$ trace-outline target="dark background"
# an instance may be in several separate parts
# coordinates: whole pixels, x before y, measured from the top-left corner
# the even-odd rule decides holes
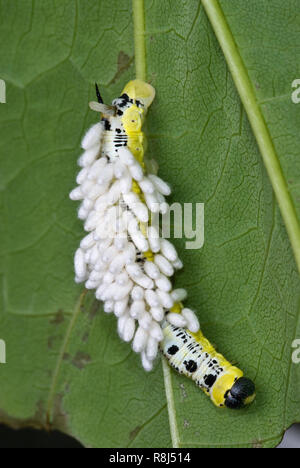
[[[66,435],[58,431],[49,432],[29,428],[17,430],[11,429],[4,425],[0,425],[0,448],[84,448],[81,444],[73,438]]]

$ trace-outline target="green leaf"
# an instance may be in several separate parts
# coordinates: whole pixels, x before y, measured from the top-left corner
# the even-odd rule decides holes
[[[201,250],[185,250],[185,239],[174,239],[186,267],[175,278],[175,285],[188,288],[189,298],[187,304],[197,310],[203,331],[227,358],[236,362],[257,385],[257,399],[248,409],[238,412],[217,409],[192,382],[158,363],[153,373],[145,374],[137,356],[117,336],[115,318],[103,313],[92,293],[86,294],[73,282],[73,254],[83,234],[82,224],[76,217],[76,208],[67,195],[74,186],[81,137],[96,116],[88,110],[88,101],[94,98],[93,82],[98,81],[106,103],[117,96],[125,83],[134,76],[134,37],[136,42],[138,75],[144,73],[141,61],[143,33],[137,30],[140,16],[135,9],[135,29],[133,25],[131,2],[90,0],[28,1],[5,0],[0,3],[0,78],[7,82],[7,104],[0,104],[1,173],[0,178],[0,251],[1,295],[0,336],[7,345],[7,363],[0,366],[0,421],[18,427],[31,424],[39,427],[58,428],[75,437],[88,447],[169,447],[173,444],[183,447],[276,446],[285,428],[300,418],[300,366],[292,363],[292,343],[300,334],[299,311],[300,288],[296,263],[300,204],[300,168],[298,160],[300,108],[291,101],[291,84],[300,74],[297,62],[299,35],[294,1],[222,0],[218,11],[218,3],[203,1],[207,14],[200,2],[145,1],[146,55],[147,77],[156,88],[157,96],[147,119],[148,154],[159,162],[161,176],[174,187],[170,202],[205,202],[205,244]],[[268,136],[285,190],[278,190],[271,171],[269,178],[257,144],[263,134]],[[293,220],[279,210],[282,193],[286,197]],[[250,125],[247,116],[255,107],[261,126]],[[233,70],[230,58],[240,60],[240,68]],[[242,73],[247,92],[238,85]]]

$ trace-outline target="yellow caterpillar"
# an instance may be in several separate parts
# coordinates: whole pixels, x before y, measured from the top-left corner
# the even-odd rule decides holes
[[[243,377],[243,372],[236,367],[231,365],[221,354],[217,353],[214,348],[201,332],[193,333],[186,329],[176,327],[166,322],[163,324],[164,334],[164,339],[161,344],[161,348],[164,355],[168,360],[171,366],[178,372],[192,378],[195,382],[211,399],[214,404],[219,407],[227,407],[233,409],[238,409],[252,402],[255,397],[255,387],[253,383],[250,379]]]
[[[255,398],[255,388],[252,381],[243,377],[243,372],[229,363],[222,355],[217,352],[201,332],[197,317],[193,311],[183,306],[182,302],[186,295],[185,290],[173,290],[170,278],[182,264],[173,245],[161,237],[150,224],[152,213],[164,213],[169,209],[164,197],[170,193],[170,187],[155,174],[147,174],[144,165],[144,137],[142,126],[147,111],[155,96],[154,87],[140,80],[133,80],[126,85],[120,97],[114,100],[111,106],[104,105],[96,85],[98,101],[90,103],[90,107],[101,114],[101,121],[90,129],[83,139],[82,146],[85,151],[78,161],[82,168],[77,177],[78,187],[71,192],[70,197],[74,200],[83,200],[77,215],[85,221],[85,230],[90,232],[81,242],[75,254],[75,281],[84,281],[87,289],[95,289],[96,298],[104,302],[104,312],[115,314],[118,320],[118,331],[121,338],[128,342],[132,341],[133,350],[141,355],[143,367],[150,371],[159,346],[172,367],[194,380],[218,407],[239,408],[250,403]]]

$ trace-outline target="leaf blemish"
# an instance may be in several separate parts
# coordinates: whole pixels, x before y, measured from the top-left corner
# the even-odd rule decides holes
[[[125,52],[121,51],[120,51],[118,55],[117,62],[117,71],[112,79],[109,84],[114,84],[120,77],[131,65],[134,57],[129,57]]]
[[[183,398],[183,399],[187,398],[187,395],[184,384],[180,384],[181,394]]]
[[[82,337],[82,341],[85,342],[87,342],[89,335],[89,333],[87,332],[85,332]]]
[[[262,448],[262,442],[259,440],[254,439],[251,443],[252,443],[252,448]]]
[[[89,354],[79,351],[78,351],[75,356],[73,360],[72,359],[72,364],[76,367],[81,370],[89,363],[91,362],[91,358]]]
[[[54,341],[56,338],[55,336],[49,336],[48,338],[47,345],[48,349],[53,349],[53,345]]]
[[[185,429],[189,427],[190,425],[189,421],[188,420],[184,420],[184,422],[183,426]]]
[[[63,356],[63,360],[68,361],[70,358],[70,354],[68,353],[64,353]]]
[[[141,426],[137,426],[130,432],[129,437],[131,440],[135,438],[140,430],[141,428]]]
[[[118,62],[117,60],[118,68],[118,72],[126,70],[130,64],[131,59],[132,60],[125,52],[121,51],[120,50],[118,57]]]
[[[18,429],[28,427],[32,427],[36,429],[47,429],[47,425],[45,423],[45,416],[44,405],[43,401],[39,400],[36,405],[36,411],[32,418],[22,419],[16,418],[11,416],[2,409],[0,411],[0,422],[5,424],[9,427],[14,429]]]
[[[51,324],[58,325],[64,322],[64,314],[62,309],[59,309],[52,320],[50,322]]]
[[[92,305],[88,316],[90,320],[93,320],[98,313],[100,312],[100,305],[99,301],[95,300]]]
[[[68,416],[66,412],[63,408],[63,397],[65,396],[60,393],[56,395],[55,396],[54,401],[52,421],[50,423],[49,419],[49,415],[47,415],[48,424],[50,428],[54,427],[60,430],[64,431],[68,433]]]

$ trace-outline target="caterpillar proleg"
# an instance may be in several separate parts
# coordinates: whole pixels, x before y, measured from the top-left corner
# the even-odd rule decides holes
[[[118,333],[125,342],[132,342],[133,351],[141,354],[142,366],[149,372],[152,368],[159,347],[173,368],[189,377],[208,394],[215,405],[219,407],[240,408],[254,399],[255,389],[252,381],[243,377],[243,372],[229,363],[222,355],[218,354],[201,332],[197,316],[194,312],[182,305],[187,293],[184,289],[173,290],[170,279],[176,269],[181,268],[182,264],[173,245],[167,240],[161,237],[157,229],[149,224],[154,213],[165,213],[168,208],[165,197],[171,193],[168,184],[154,174],[147,174],[144,162],[144,137],[142,126],[147,111],[155,96],[154,87],[140,80],[133,80],[127,84],[119,98],[114,99],[111,106],[105,105],[97,88],[98,102],[90,102],[91,109],[101,113],[101,120],[90,128],[82,140],[83,153],[77,162],[81,168],[76,180],[78,185],[70,194],[71,200],[82,200],[77,216],[84,221],[84,228],[88,233],[82,240],[74,258],[76,282],[85,282],[86,289],[94,289],[97,300],[103,301],[105,313],[114,313],[117,318]]]

